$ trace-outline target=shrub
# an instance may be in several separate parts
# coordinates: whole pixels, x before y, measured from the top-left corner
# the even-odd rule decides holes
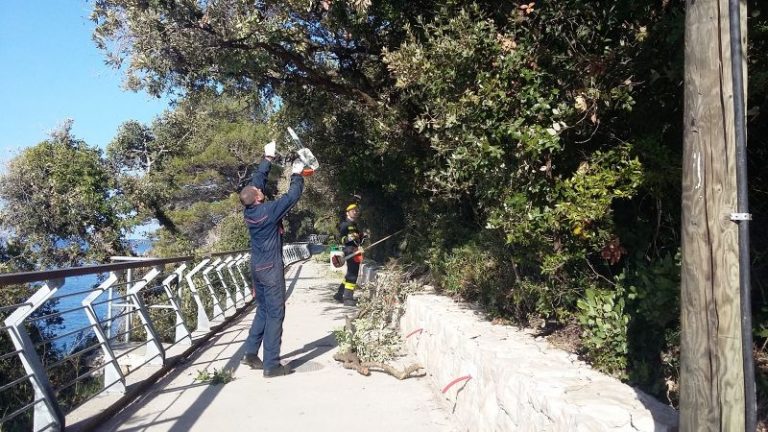
[[[621,378],[625,378],[626,374],[628,347],[627,335],[630,318],[625,309],[626,303],[624,290],[619,287],[613,291],[594,288],[588,288],[585,292],[585,296],[577,301],[578,311],[577,315],[583,329],[582,338],[582,344],[585,355],[597,369]]]

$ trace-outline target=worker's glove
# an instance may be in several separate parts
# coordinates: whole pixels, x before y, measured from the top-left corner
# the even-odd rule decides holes
[[[360,247],[355,251],[356,255],[352,257],[352,260],[356,263],[362,263],[363,259],[363,255],[364,251],[362,247]]]
[[[302,172],[305,166],[303,162],[298,159],[293,162],[292,167],[292,171],[291,169],[292,174],[302,175]]]
[[[264,153],[265,157],[269,157],[274,158],[276,155],[276,142],[272,141],[270,142],[264,146]]]

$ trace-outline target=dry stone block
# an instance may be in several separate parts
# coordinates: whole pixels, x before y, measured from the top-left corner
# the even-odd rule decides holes
[[[401,321],[402,335],[412,334],[405,340],[407,349],[415,355],[426,369],[434,390],[439,391],[456,378],[471,375],[471,379],[456,384],[440,395],[462,429],[474,431],[584,431],[671,432],[677,430],[677,412],[640,391],[596,371],[570,354],[550,346],[546,341],[536,339],[528,332],[508,326],[496,326],[482,318],[481,314],[446,297],[429,294],[411,295],[406,302],[406,312]]]

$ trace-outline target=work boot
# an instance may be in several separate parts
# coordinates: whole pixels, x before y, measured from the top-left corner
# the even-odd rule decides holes
[[[334,300],[338,302],[342,302],[343,300],[343,296],[345,288],[343,283],[339,285],[339,286],[336,293],[333,297]]]
[[[263,369],[263,361],[259,358],[257,354],[245,354],[240,363],[244,365],[248,366],[252,369]]]
[[[344,306],[356,306],[357,302],[354,298],[354,291],[350,289],[345,289],[343,293],[343,300]]]
[[[281,365],[277,367],[272,369],[264,369],[263,374],[263,378],[270,378],[288,375],[295,371],[288,365]]]

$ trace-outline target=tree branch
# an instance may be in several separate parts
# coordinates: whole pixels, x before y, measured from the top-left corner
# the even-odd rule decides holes
[[[204,32],[213,38],[212,46],[217,48],[249,50],[261,49],[287,64],[293,65],[307,76],[294,75],[293,78],[299,82],[319,87],[336,94],[351,97],[362,103],[367,107],[372,109],[379,106],[375,97],[362,89],[348,83],[339,83],[325,73],[319,71],[307,63],[307,59],[296,53],[287,50],[280,45],[261,42],[250,43],[245,42],[255,34],[255,30],[241,37],[234,39],[225,39],[208,23],[201,23],[197,21],[183,20],[181,24],[183,28]],[[324,48],[330,52],[334,52],[332,49]]]

